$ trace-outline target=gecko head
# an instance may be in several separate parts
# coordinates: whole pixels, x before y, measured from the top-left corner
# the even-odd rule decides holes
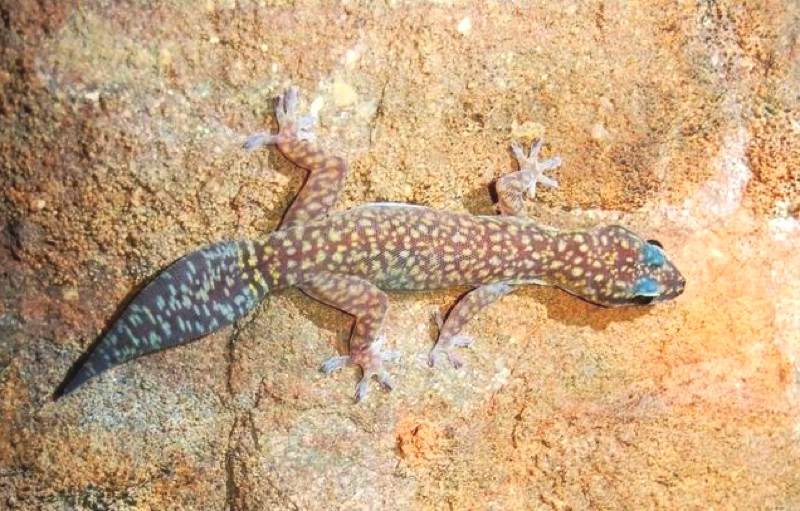
[[[552,273],[552,280],[557,286],[590,302],[609,307],[644,305],[666,301],[675,298],[683,292],[686,281],[678,269],[668,258],[660,242],[653,240],[645,240],[623,227],[613,225],[600,227],[584,233],[564,233],[557,236],[555,258],[564,264]]]

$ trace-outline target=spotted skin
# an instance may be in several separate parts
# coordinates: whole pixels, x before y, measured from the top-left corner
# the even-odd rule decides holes
[[[462,364],[452,349],[472,344],[460,331],[476,313],[522,284],[552,285],[598,305],[613,307],[665,301],[680,295],[685,281],[658,243],[645,241],[621,226],[600,226],[590,230],[565,232],[542,226],[521,215],[524,198],[534,196],[537,183],[556,187],[557,183],[543,173],[560,165],[559,158],[538,161],[539,143],[527,155],[516,145],[512,147],[521,169],[498,182],[500,216],[476,216],[404,204],[371,204],[329,215],[347,173],[344,159],[329,156],[313,142],[309,118],[297,115],[297,91],[291,88],[277,101],[276,110],[280,131],[276,134],[255,134],[244,145],[251,150],[263,144],[274,144],[286,158],[310,172],[307,181],[286,214],[280,229],[259,240],[226,242],[200,249],[176,261],[138,294],[74,374],[66,380],[62,393],[69,393],[91,377],[111,367],[144,354],[197,339],[235,321],[253,309],[267,293],[296,286],[311,297],[355,316],[349,355],[330,358],[321,368],[327,373],[347,365],[358,365],[364,374],[356,389],[356,400],[365,397],[370,379],[392,388],[383,363],[397,355],[383,350],[382,326],[389,303],[384,290],[427,290],[460,286],[472,288],[447,316],[429,360],[433,364],[442,353],[456,366]]]
[[[303,223],[324,215],[333,205],[339,193],[330,193],[330,190],[338,190],[342,187],[347,171],[346,162],[340,157],[327,157],[324,152],[314,145],[307,142],[288,141],[280,143],[277,146],[287,159],[310,171],[307,181],[284,216],[281,227],[285,227]]]

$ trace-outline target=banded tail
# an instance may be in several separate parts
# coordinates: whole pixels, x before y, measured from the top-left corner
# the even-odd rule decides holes
[[[256,266],[263,256],[262,247],[246,242],[223,242],[208,246],[182,257],[162,272],[135,297],[81,365],[77,367],[56,392],[56,398],[70,393],[86,381],[105,370],[145,354],[192,341],[232,323],[255,307],[267,294],[269,286]]]

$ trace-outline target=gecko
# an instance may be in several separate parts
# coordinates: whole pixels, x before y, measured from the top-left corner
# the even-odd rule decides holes
[[[524,215],[525,201],[534,198],[537,184],[556,188],[557,181],[544,173],[562,165],[559,157],[540,160],[541,138],[526,152],[518,142],[511,145],[520,170],[498,178],[496,185],[498,215],[481,216],[401,203],[371,203],[342,212],[330,212],[348,173],[346,161],[321,149],[313,133],[314,116],[300,113],[297,87],[290,87],[274,100],[278,133],[259,132],[249,137],[242,147],[250,152],[263,145],[275,146],[284,157],[307,172],[307,179],[287,210],[277,230],[261,238],[218,242],[187,254],[168,266],[137,294],[95,344],[74,367],[56,393],[56,398],[70,393],[94,376],[139,356],[196,340],[235,322],[255,308],[268,294],[287,288],[298,288],[310,297],[355,317],[347,355],[337,355],[322,363],[321,370],[327,374],[349,365],[361,367],[361,378],[356,386],[355,401],[363,400],[373,379],[390,391],[393,386],[385,365],[399,354],[384,348],[383,326],[389,304],[386,290],[430,290],[460,286],[472,289],[455,304],[443,320],[438,318],[439,334],[428,360],[432,367],[444,355],[455,368],[463,364],[455,349],[471,346],[474,340],[462,332],[467,322],[481,310],[522,285],[554,286],[598,306],[614,307],[644,305],[670,300],[684,292],[685,280],[657,241],[644,239],[622,226],[603,225],[581,230],[561,230],[540,224]]]

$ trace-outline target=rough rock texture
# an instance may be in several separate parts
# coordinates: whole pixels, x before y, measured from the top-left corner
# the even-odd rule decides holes
[[[0,8],[0,185],[0,509],[796,509],[800,507],[800,220],[800,6],[777,0],[745,2],[300,2],[225,0],[149,2],[5,0]],[[674,303],[635,310],[602,310],[550,289],[523,289],[487,310],[468,328],[479,339],[463,370],[429,369],[423,359],[434,338],[429,314],[452,303],[461,291],[394,295],[387,325],[388,339],[406,355],[391,371],[399,387],[389,395],[374,388],[365,404],[353,405],[354,370],[326,379],[316,371],[319,362],[343,347],[349,319],[292,291],[271,297],[244,322],[191,345],[146,357],[110,371],[67,398],[53,403],[51,393],[129,293],[169,262],[206,241],[259,235],[275,226],[302,176],[271,150],[248,155],[239,149],[244,135],[272,125],[270,97],[292,82],[320,109],[322,140],[351,160],[352,169],[339,208],[377,200],[407,201],[486,214],[491,209],[487,184],[513,167],[508,142],[547,135],[547,154],[560,153],[567,164],[556,172],[562,188],[541,193],[530,214],[551,219],[570,207],[577,222],[618,221],[662,242],[688,279],[687,292]]]

